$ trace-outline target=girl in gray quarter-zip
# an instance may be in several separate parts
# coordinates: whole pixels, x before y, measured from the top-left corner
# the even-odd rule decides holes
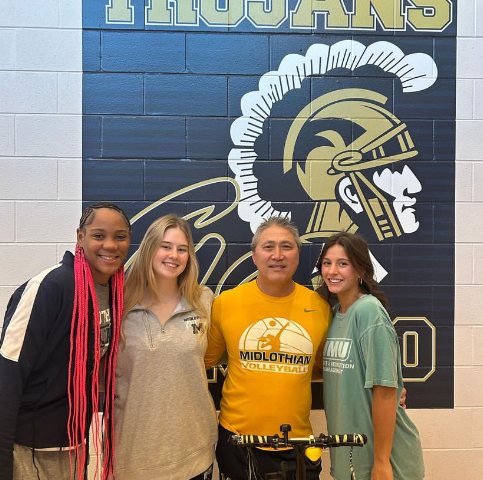
[[[211,306],[214,296],[210,289],[200,286],[197,281],[199,271],[191,233],[187,222],[175,215],[167,215],[158,219],[148,228],[128,275],[125,288],[125,314],[122,325],[122,341],[119,348],[116,375],[115,428],[115,480],[210,480],[214,454],[214,446],[217,440],[217,419],[213,401],[209,392],[203,358],[206,350]]]

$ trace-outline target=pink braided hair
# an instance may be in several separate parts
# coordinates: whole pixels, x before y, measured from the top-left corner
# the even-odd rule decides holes
[[[75,291],[70,340],[69,376],[68,381],[69,414],[67,427],[70,449],[71,480],[76,469],[78,480],[86,478],[87,455],[89,442],[82,448],[89,433],[90,415],[94,416],[92,425],[95,453],[99,454],[100,449],[99,440],[100,425],[98,417],[99,401],[100,335],[100,326],[98,306],[92,274],[81,247],[77,244],[74,263]],[[110,347],[105,357],[105,404],[103,420],[104,428],[102,480],[107,479],[113,473],[114,457],[114,434],[113,411],[115,384],[115,370],[123,302],[124,269],[120,268],[111,278],[112,306],[112,331]],[[89,346],[89,330],[93,328],[94,344]],[[89,320],[89,300],[93,313],[93,324]],[[89,374],[90,359],[92,363],[92,378]],[[97,466],[95,476],[97,479]]]

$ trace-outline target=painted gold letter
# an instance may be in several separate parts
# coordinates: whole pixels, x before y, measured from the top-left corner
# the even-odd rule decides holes
[[[235,26],[244,16],[244,0],[223,0],[226,6],[220,7],[221,0],[201,0],[201,12],[200,14],[208,25],[218,25]]]
[[[130,0],[110,0],[108,5],[106,5],[106,23],[108,24],[112,23],[129,24],[134,24],[134,7],[131,6]]]
[[[247,4],[248,16],[257,27],[261,27],[265,26],[274,27],[279,26],[287,17],[287,0],[268,0],[269,4],[267,10],[265,7],[267,3],[267,0],[248,0]]]
[[[316,17],[320,14],[325,14],[326,20],[325,26],[334,28],[339,27],[341,28],[349,26],[349,17],[341,1],[337,0],[299,0],[299,1],[292,13],[291,26],[297,28],[316,28]]]
[[[193,6],[192,0],[150,0],[150,1],[146,9],[146,24],[190,25],[196,25],[197,21],[197,13]],[[173,12],[174,14],[174,21],[173,18]]]
[[[357,0],[355,10],[352,20],[352,28],[366,28],[371,29],[375,28],[375,18],[377,17],[384,30],[403,30],[405,25],[404,18],[402,14],[402,0]]]
[[[412,25],[415,30],[436,31],[442,31],[452,22],[452,4],[451,0],[411,0],[415,7],[408,7],[407,14],[407,21]]]

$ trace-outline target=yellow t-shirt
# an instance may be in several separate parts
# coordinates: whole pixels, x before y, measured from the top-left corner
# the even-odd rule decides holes
[[[292,294],[285,297],[273,297],[262,293],[254,281],[224,292],[214,300],[208,348],[205,358],[206,367],[215,366],[224,352],[228,352],[228,372],[223,387],[220,414],[220,424],[228,430],[240,434],[273,435],[280,432],[280,424],[289,423],[292,427],[291,437],[307,436],[312,433],[309,418],[311,406],[311,379],[314,362],[322,366],[322,350],[326,339],[331,316],[330,305],[315,292],[297,284]]]

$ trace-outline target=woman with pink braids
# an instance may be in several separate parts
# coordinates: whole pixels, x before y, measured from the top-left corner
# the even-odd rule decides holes
[[[76,253],[66,252],[61,262],[35,276],[16,290],[8,303],[0,343],[0,480],[53,480],[86,479],[89,450],[89,428],[93,419],[94,448],[104,459],[101,478],[107,478],[113,470],[113,424],[114,374],[123,303],[124,262],[130,246],[131,230],[129,220],[120,208],[110,203],[98,203],[84,209],[77,231]],[[98,445],[98,433],[102,429],[96,412],[104,410],[104,440],[102,446]],[[104,405],[99,404],[100,392],[104,392]]]

